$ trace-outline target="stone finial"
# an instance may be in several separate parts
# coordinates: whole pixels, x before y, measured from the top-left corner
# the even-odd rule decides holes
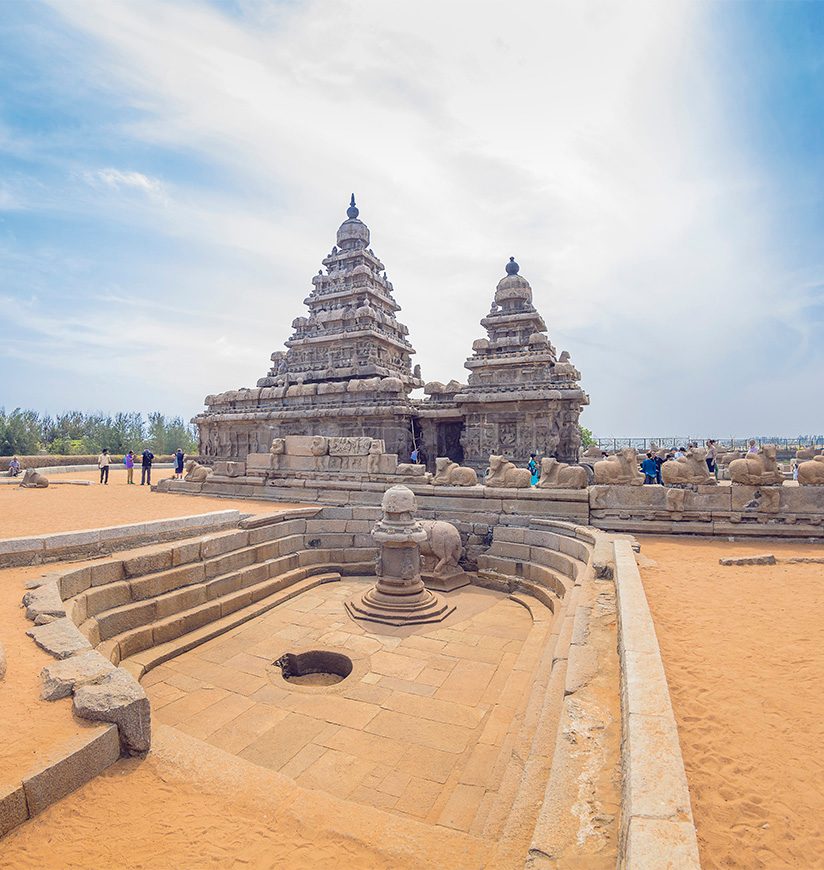
[[[505,270],[508,275],[514,275],[518,274],[519,270],[519,264],[516,262],[514,257],[510,257],[509,261],[506,265]]]
[[[349,219],[354,219],[358,218],[359,214],[359,210],[356,205],[354,192],[352,193],[349,207],[347,210],[347,215]]]

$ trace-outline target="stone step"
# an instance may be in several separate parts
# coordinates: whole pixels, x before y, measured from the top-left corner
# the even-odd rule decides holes
[[[340,581],[341,575],[337,572],[325,572],[297,581],[288,587],[199,627],[157,645],[149,647],[139,652],[133,652],[119,659],[119,664],[135,676],[139,680],[149,670],[222,634],[256,617],[293,598],[322,584]]]

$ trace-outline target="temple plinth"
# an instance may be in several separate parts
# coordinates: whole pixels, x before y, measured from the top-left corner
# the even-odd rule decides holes
[[[420,545],[427,539],[427,533],[415,519],[416,501],[413,492],[404,485],[396,485],[387,490],[382,501],[383,517],[376,524],[371,534],[378,547],[376,570],[377,583],[365,593],[347,601],[345,605],[352,618],[397,626],[439,622],[455,610],[455,606],[447,604],[443,599],[426,588],[421,575]]]

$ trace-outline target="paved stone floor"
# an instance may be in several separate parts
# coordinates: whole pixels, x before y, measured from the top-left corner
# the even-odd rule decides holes
[[[374,581],[349,578],[314,589],[213,640],[152,670],[143,679],[156,719],[244,759],[281,772],[303,786],[421,820],[478,835],[495,829],[496,799],[520,728],[535,669],[549,633],[549,610],[534,621],[527,608],[501,594],[471,586],[450,594],[458,610],[441,624],[400,629],[353,622],[346,613],[342,602]],[[310,648],[346,651],[356,664],[351,677],[327,689],[297,689],[286,684],[272,662],[285,652]]]

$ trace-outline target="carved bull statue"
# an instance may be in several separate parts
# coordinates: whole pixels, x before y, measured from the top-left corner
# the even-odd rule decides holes
[[[772,445],[764,445],[758,454],[749,454],[743,458],[734,460],[729,464],[729,475],[732,483],[757,486],[766,485],[782,485],[784,477],[776,462],[776,447]]]
[[[446,457],[439,457],[435,459],[436,467],[435,475],[432,480],[432,485],[470,486],[477,485],[477,475],[474,469],[462,466]]]
[[[435,564],[431,571],[437,575],[444,575],[460,569],[458,563],[462,550],[462,544],[460,534],[455,526],[447,522],[438,520],[422,520],[418,522],[427,534],[427,540],[420,545],[421,557],[426,561],[428,557],[435,559]]]
[[[571,466],[560,463],[554,458],[542,458],[541,463],[541,475],[537,484],[537,488],[560,489],[584,489],[588,483],[587,470],[580,466]]]
[[[624,447],[617,453],[595,463],[594,468],[595,484],[643,485],[644,475],[640,472],[637,454],[634,448]]]
[[[798,468],[798,481],[799,485],[805,485],[824,486],[824,455],[819,455],[810,460],[799,463]]]
[[[19,485],[20,487],[29,488],[47,488],[49,485],[49,480],[34,469],[30,468],[25,470],[24,475]]]
[[[710,474],[706,461],[707,449],[698,447],[693,447],[688,449],[685,456],[664,463],[661,467],[661,473],[664,484],[669,485],[680,484],[703,485],[716,485],[717,481],[714,476]]]
[[[204,483],[212,473],[212,469],[201,465],[194,460],[190,460],[185,464],[186,472],[184,480],[193,483]]]
[[[531,472],[525,468],[519,468],[502,456],[498,455],[490,455],[489,464],[484,481],[484,486],[514,488],[529,488],[531,484]]]

